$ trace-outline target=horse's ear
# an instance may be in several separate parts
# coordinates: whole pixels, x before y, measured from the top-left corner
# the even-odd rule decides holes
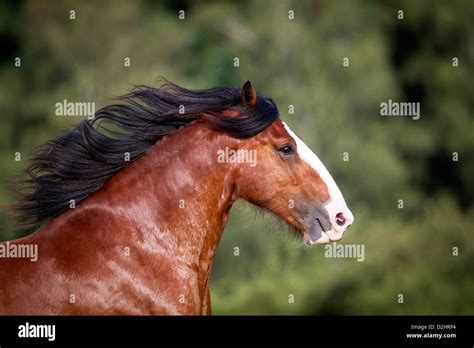
[[[243,86],[241,92],[241,99],[243,104],[245,105],[249,105],[253,106],[256,105],[257,99],[257,95],[256,91],[248,80]]]

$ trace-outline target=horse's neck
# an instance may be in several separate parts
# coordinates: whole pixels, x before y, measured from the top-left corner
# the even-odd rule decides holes
[[[195,270],[199,269],[199,278],[206,282],[216,247],[223,230],[233,198],[233,175],[226,163],[217,163],[217,150],[228,145],[230,137],[212,132],[197,124],[192,124],[171,135],[165,137],[141,157],[112,178],[101,191],[102,197],[106,197],[110,210],[125,218],[124,226],[133,226],[134,236],[147,241],[148,246],[159,249],[157,254],[168,255]],[[133,237],[130,231],[124,230],[119,232]]]

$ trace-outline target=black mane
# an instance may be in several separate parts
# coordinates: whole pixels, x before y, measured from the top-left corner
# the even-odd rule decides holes
[[[93,120],[83,120],[72,129],[45,143],[36,150],[26,171],[27,179],[18,183],[19,198],[13,209],[23,222],[19,225],[31,226],[45,221],[57,216],[69,208],[71,199],[77,204],[89,195],[101,188],[107,179],[145,152],[163,136],[177,131],[180,127],[200,118],[206,113],[205,120],[214,128],[238,138],[247,138],[255,135],[270,125],[278,116],[278,110],[272,101],[259,94],[255,106],[245,106],[241,104],[241,88],[220,87],[203,90],[188,90],[164,79],[161,87],[136,86],[131,93],[117,98],[117,103],[97,111]],[[241,116],[237,117],[222,116],[223,111],[232,107],[240,107]],[[125,153],[129,153],[130,161],[125,161]]]

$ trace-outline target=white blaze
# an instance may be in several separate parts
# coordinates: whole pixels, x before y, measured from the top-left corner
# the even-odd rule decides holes
[[[348,208],[342,194],[333,178],[324,165],[320,160],[302,140],[283,122],[284,127],[297,144],[297,150],[298,156],[314,169],[319,175],[328,188],[329,194],[329,199],[324,206],[328,212],[332,228],[330,231],[325,232],[317,242],[322,243],[341,239],[346,228],[353,223],[354,219],[352,212]],[[336,215],[340,213],[343,214],[346,221],[343,226],[339,226],[336,221]]]

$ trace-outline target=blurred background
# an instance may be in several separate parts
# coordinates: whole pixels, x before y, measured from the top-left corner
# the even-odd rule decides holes
[[[1,1],[0,6],[0,111],[0,205],[14,200],[7,183],[19,176],[34,148],[59,132],[80,121],[80,117],[55,117],[55,103],[64,101],[95,101],[97,109],[110,103],[110,97],[128,92],[133,83],[155,85],[160,75],[186,87],[199,89],[218,86],[240,86],[247,80],[276,101],[282,117],[320,157],[334,177],[357,219],[340,244],[364,244],[365,255],[362,263],[353,258],[326,258],[324,246],[305,248],[300,240],[290,236],[267,216],[262,216],[246,203],[236,203],[219,246],[213,268],[211,286],[213,314],[474,314],[473,238],[474,110],[473,64],[474,60],[474,7],[472,1],[288,1],[284,0],[202,1],[87,1]],[[421,119],[380,117],[380,103],[390,100],[421,103]],[[34,230],[0,229],[1,241],[29,234]],[[0,226],[16,222],[1,208]],[[15,161],[16,152],[21,153],[21,161]]]

